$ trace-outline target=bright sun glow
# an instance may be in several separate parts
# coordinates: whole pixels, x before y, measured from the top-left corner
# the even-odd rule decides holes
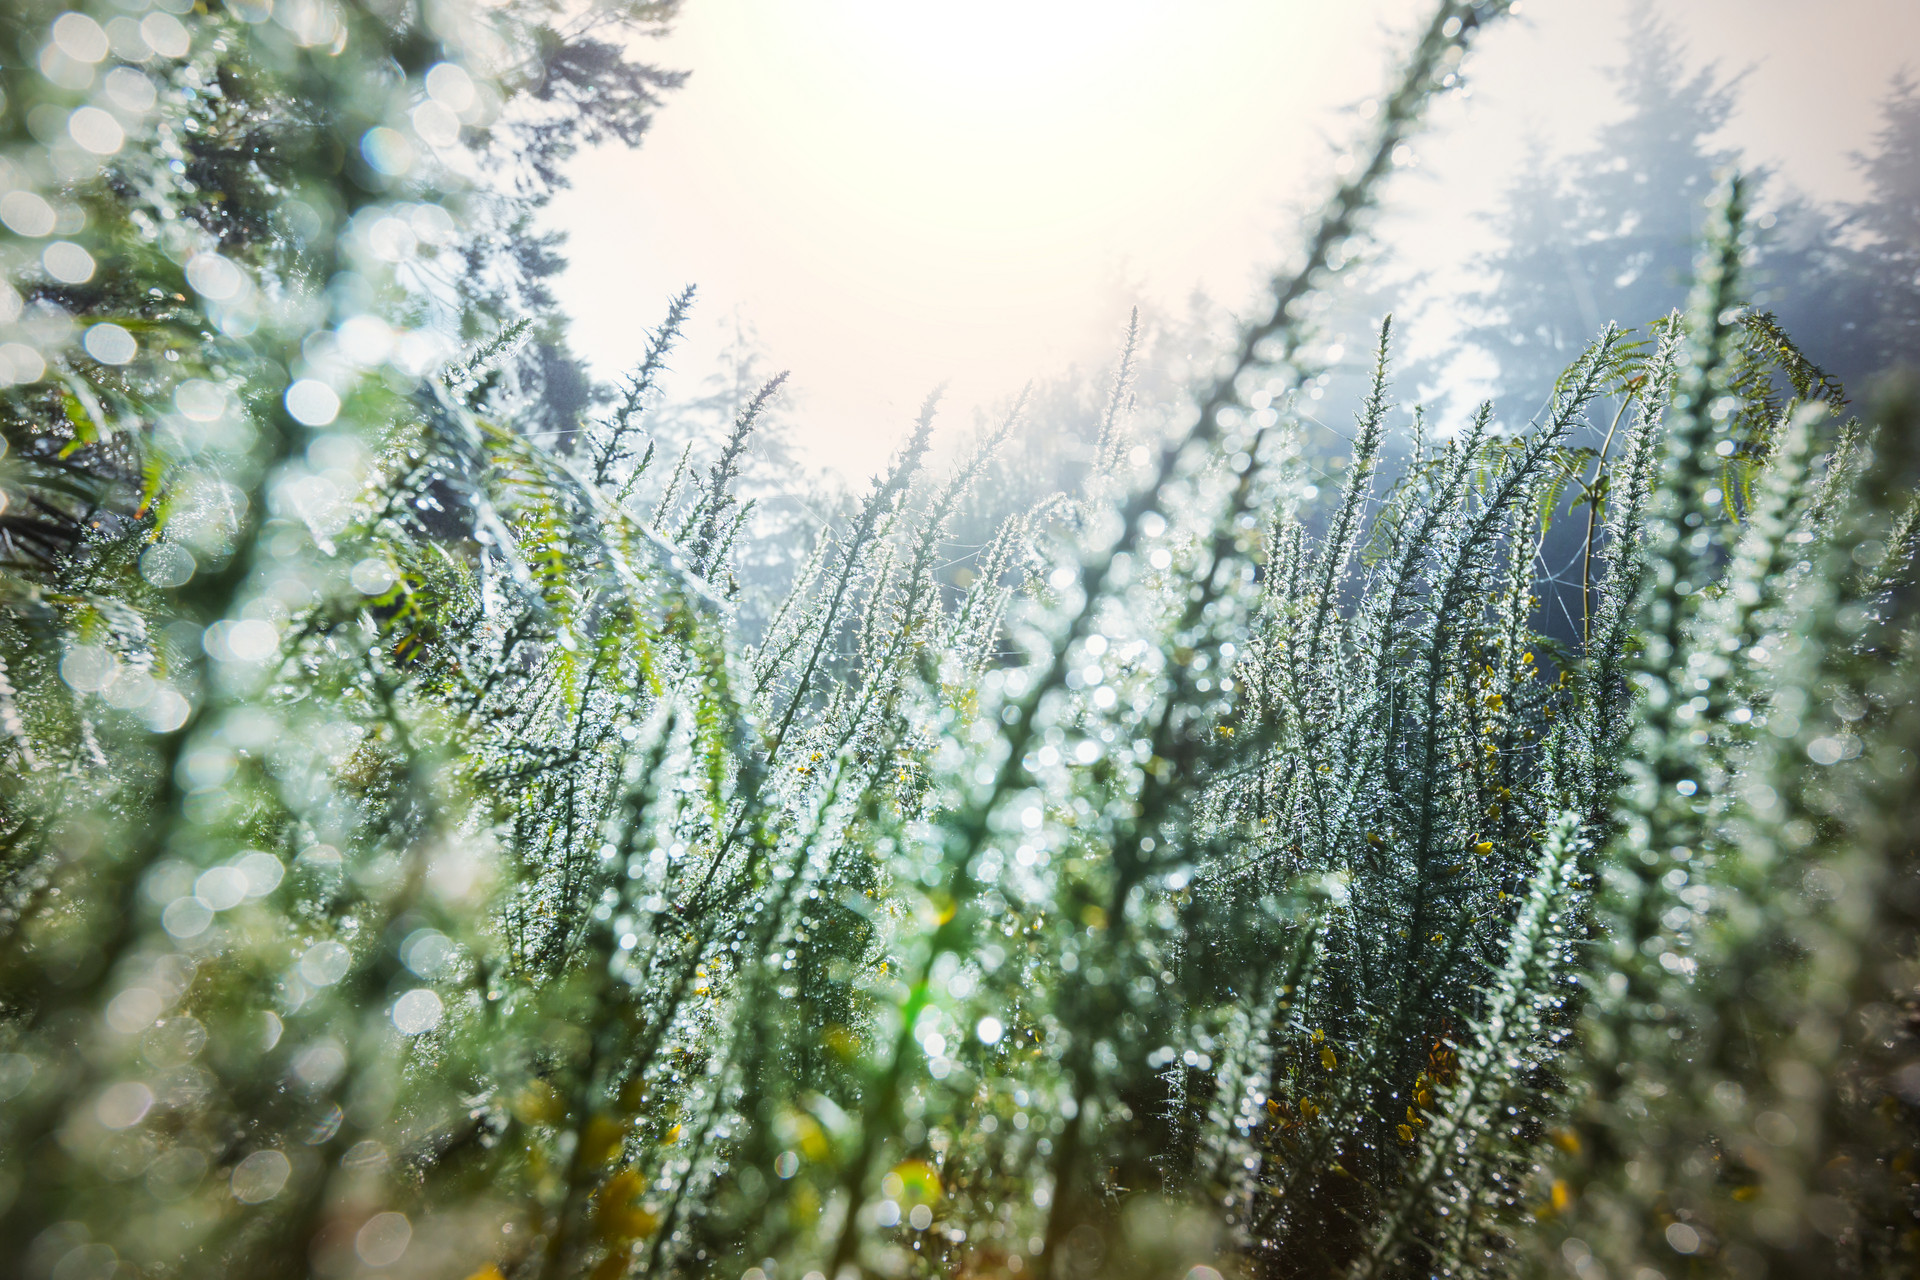
[[[554,221],[572,231],[576,269],[568,289],[582,351],[617,368],[667,293],[688,279],[700,284],[709,314],[740,305],[781,366],[792,365],[809,417],[828,423],[813,453],[856,474],[873,468],[927,388],[950,380],[958,409],[1005,395],[1068,360],[1102,358],[1141,290],[1177,303],[1196,285],[1224,296],[1244,295],[1288,225],[1288,196],[1328,160],[1327,107],[1378,82],[1390,49],[1381,25],[1411,4],[1328,6],[1234,0],[1178,9],[1141,0],[943,5],[877,0],[813,7],[760,1],[692,6],[659,60],[694,70],[635,160],[583,168]],[[636,286],[609,294],[609,277]]]
[[[1339,112],[1378,90],[1423,4],[1416,0],[1200,0],[1180,6],[1136,0],[990,0],[962,5],[920,0],[698,0],[644,57],[693,72],[687,87],[670,96],[640,152],[603,151],[583,161],[549,221],[570,234],[562,300],[576,320],[571,341],[604,373],[629,364],[673,291],[697,283],[703,321],[678,367],[708,370],[734,314],[754,326],[775,367],[791,368],[807,456],[859,477],[879,467],[928,389],[949,382],[948,424],[1071,363],[1104,367],[1134,301],[1177,313],[1196,287],[1237,311],[1248,306],[1292,240],[1297,211],[1320,198],[1334,152],[1351,139],[1353,121]],[[1421,175],[1390,193],[1411,216],[1393,234],[1402,253],[1440,269],[1468,261],[1479,222],[1531,135],[1575,143],[1609,109],[1611,86],[1597,73],[1617,52],[1625,7],[1543,3],[1487,40],[1476,60],[1476,98],[1506,105],[1480,114],[1451,99],[1419,144]],[[1753,141],[1805,152],[1767,155],[1837,191],[1848,174],[1835,136],[1865,141],[1881,69],[1860,67],[1859,42],[1805,56],[1863,85],[1843,121],[1833,95],[1786,63],[1760,65],[1747,84],[1756,117],[1797,103],[1795,122],[1772,121]],[[1775,4],[1701,0],[1674,16],[1683,28],[1737,2],[1755,48],[1728,51],[1729,67],[1783,46]],[[1849,21],[1885,24],[1876,0]]]

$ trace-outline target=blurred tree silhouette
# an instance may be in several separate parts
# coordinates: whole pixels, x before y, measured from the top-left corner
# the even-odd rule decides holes
[[[1592,147],[1560,162],[1535,148],[1493,219],[1501,245],[1477,264],[1492,280],[1467,301],[1485,317],[1467,335],[1496,359],[1503,398],[1528,405],[1543,401],[1554,379],[1606,318],[1657,318],[1685,304],[1694,256],[1718,172],[1733,162],[1734,153],[1712,143],[1736,104],[1734,90],[1712,66],[1689,71],[1685,47],[1652,6],[1641,3],[1632,12],[1623,60],[1610,71],[1627,114],[1601,129]]]
[[[1882,123],[1870,154],[1855,157],[1869,184],[1869,198],[1846,209],[1839,228],[1844,236],[1858,236],[1859,245],[1851,266],[1858,282],[1850,292],[1860,295],[1859,310],[1868,327],[1857,335],[1859,350],[1851,355],[1857,372],[1882,370],[1899,364],[1920,365],[1920,87],[1906,74],[1897,77],[1882,105]]]
[[[1627,114],[1601,129],[1593,146],[1561,161],[1535,146],[1493,218],[1501,244],[1478,264],[1492,279],[1466,299],[1479,318],[1467,336],[1495,359],[1502,396],[1518,404],[1538,403],[1565,362],[1604,317],[1659,317],[1684,304],[1692,257],[1714,184],[1738,154],[1714,141],[1734,110],[1739,78],[1724,79],[1715,65],[1691,68],[1686,48],[1651,5],[1633,9],[1623,59],[1611,72]],[[1754,304],[1773,310],[1819,364],[1850,386],[1866,386],[1877,373],[1920,356],[1920,135],[1920,101],[1909,78],[1896,79],[1882,108],[1883,122],[1870,153],[1855,157],[1870,191],[1858,204],[1830,206],[1791,192],[1757,221]],[[1756,185],[1765,185],[1766,172],[1747,167]]]
[[[522,346],[512,358],[499,362],[491,405],[521,422],[521,429],[544,440],[570,441],[585,415],[604,399],[582,360],[572,352],[551,283],[567,266],[564,232],[539,227],[537,218],[556,192],[570,184],[565,167],[585,146],[640,145],[665,94],[685,83],[686,72],[660,68],[633,56],[635,41],[663,34],[679,8],[679,0],[601,0],[577,10],[543,0],[525,0],[527,12],[514,43],[513,60],[498,81],[507,99],[506,109],[475,137],[477,188],[462,245],[464,268],[456,281],[462,304],[457,318],[464,338],[485,342],[508,325],[523,326]]]

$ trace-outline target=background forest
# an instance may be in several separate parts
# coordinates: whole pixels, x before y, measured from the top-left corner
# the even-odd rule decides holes
[[[1707,142],[1726,96],[1644,24],[1621,84],[1631,113],[1597,150],[1516,190],[1463,346],[1493,355],[1500,393],[1442,435],[1423,416],[1430,371],[1400,359],[1375,211],[1408,143],[1505,0],[1438,0],[1258,313],[1217,346],[1213,321],[1133,317],[1111,372],[1039,383],[946,452],[937,393],[880,475],[849,494],[798,491],[777,430],[784,378],[759,369],[749,334],[691,403],[660,394],[695,297],[663,298],[624,375],[602,386],[573,354],[551,290],[561,248],[538,221],[580,147],[638,143],[681,79],[639,57],[674,5],[122,1],[11,7],[0,28],[0,1257],[8,1274],[64,1280],[178,1276],[739,1277],[1819,1276],[1909,1274],[1917,1263],[1915,558],[1920,545],[1914,202],[1920,99],[1896,85],[1860,207],[1773,206]]]

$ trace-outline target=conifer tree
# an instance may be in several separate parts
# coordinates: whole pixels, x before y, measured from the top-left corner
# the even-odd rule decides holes
[[[1502,245],[1479,264],[1493,279],[1473,300],[1490,318],[1471,329],[1471,338],[1498,361],[1502,392],[1523,402],[1537,400],[1592,333],[1608,320],[1655,318],[1684,305],[1697,241],[1718,175],[1735,157],[1713,141],[1735,106],[1734,89],[1713,65],[1692,69],[1685,45],[1649,4],[1634,5],[1620,62],[1608,71],[1625,114],[1600,128],[1591,148],[1552,164],[1537,150],[1523,166],[1494,221]]]
[[[1865,275],[1872,283],[1869,367],[1879,370],[1920,362],[1920,211],[1920,111],[1920,90],[1905,74],[1894,80],[1882,105],[1882,123],[1871,153],[1857,158],[1869,185],[1869,197],[1848,209],[1845,226],[1865,236],[1863,251]]]

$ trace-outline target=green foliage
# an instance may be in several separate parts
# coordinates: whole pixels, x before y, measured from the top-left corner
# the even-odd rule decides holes
[[[24,1276],[1111,1276],[1831,1274],[1912,1269],[1914,808],[1912,393],[1840,425],[1841,390],[1744,299],[1741,189],[1718,202],[1690,314],[1598,333],[1526,432],[1500,433],[1490,404],[1444,440],[1416,427],[1390,484],[1391,326],[1384,326],[1342,491],[1325,511],[1304,502],[1305,305],[1351,253],[1396,152],[1500,3],[1438,3],[1361,155],[1181,431],[1146,435],[1127,420],[1139,330],[1131,325],[1084,484],[1004,520],[958,591],[940,572],[1031,405],[1024,399],[956,466],[931,466],[936,394],[887,471],[825,528],[763,620],[739,580],[755,529],[742,480],[781,379],[745,393],[710,465],[659,460],[656,384],[691,304],[676,298],[625,383],[556,424],[552,388],[517,380],[514,266],[460,241],[521,218],[576,141],[637,137],[663,75],[624,61],[600,23],[654,24],[666,5],[562,11],[282,4],[8,17],[0,495],[0,1259]],[[1580,643],[1542,636],[1542,539],[1564,503],[1588,509]],[[468,162],[506,153],[512,178],[484,187]],[[1612,421],[1598,450],[1571,442],[1598,411]]]

